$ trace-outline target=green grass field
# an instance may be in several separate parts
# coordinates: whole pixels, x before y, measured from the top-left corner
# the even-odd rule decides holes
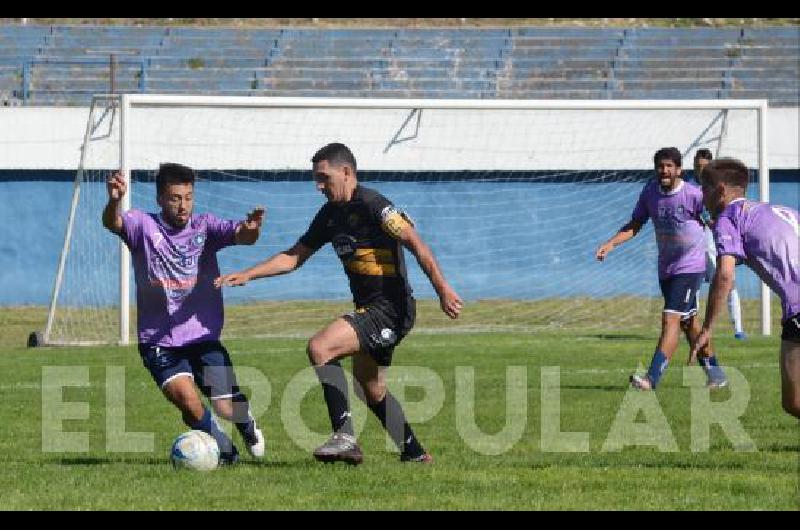
[[[187,429],[151,381],[134,347],[47,348],[29,349],[21,346],[27,332],[39,325],[39,312],[5,310],[1,320],[6,324],[0,344],[1,447],[0,509],[381,509],[800,509],[798,487],[799,423],[781,410],[777,337],[754,337],[743,343],[721,335],[716,341],[723,363],[741,372],[745,380],[713,394],[711,400],[720,403],[750,394],[740,422],[756,450],[739,451],[720,425],[710,427],[710,450],[692,451],[692,416],[692,392],[703,392],[683,385],[682,370],[689,349],[683,343],[655,396],[669,430],[616,451],[606,450],[623,404],[654,397],[627,390],[627,377],[644,360],[648,362],[658,333],[650,328],[522,333],[412,333],[397,350],[389,387],[401,395],[409,414],[431,416],[425,421],[412,422],[421,440],[436,459],[434,465],[401,464],[387,446],[380,424],[358,405],[353,414],[367,420],[359,439],[366,459],[360,467],[318,464],[298,442],[296,424],[299,420],[322,437],[329,426],[320,389],[314,386],[301,398],[299,415],[284,401],[297,393],[293,378],[307,367],[304,338],[227,339],[226,344],[238,369],[247,376],[260,397],[253,400],[267,439],[268,457],[261,463],[245,457],[239,467],[206,473],[174,472],[166,455],[172,438]],[[77,452],[48,451],[42,433],[54,424],[41,420],[54,396],[66,402],[87,402],[89,419],[66,419],[59,425],[63,431],[88,433],[88,449]],[[568,452],[543,449],[553,438],[544,434],[553,412],[553,390],[541,383],[554,366],[560,370],[560,431],[588,433],[588,451]],[[487,437],[506,428],[506,368],[524,367],[526,378],[511,385],[513,427],[521,430],[493,455],[476,449],[476,437],[462,434],[470,417]],[[124,425],[127,432],[152,433],[152,446],[144,452],[108,450],[123,414],[108,411],[120,398],[124,389]],[[88,386],[55,387],[43,374],[58,367],[86,367]],[[419,374],[431,376],[443,384],[442,407],[430,411],[416,404],[430,397],[420,386]],[[474,401],[464,397],[456,380],[471,368],[474,374]],[[636,420],[641,428],[658,422],[647,408]],[[106,378],[124,368],[124,383],[106,388]],[[270,399],[266,402],[263,379],[268,380]],[[662,450],[671,439],[673,451]]]

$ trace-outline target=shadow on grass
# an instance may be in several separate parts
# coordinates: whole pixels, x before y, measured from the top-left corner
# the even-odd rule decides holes
[[[122,464],[168,465],[170,461],[166,458],[149,457],[145,458],[127,459],[101,457],[75,457],[71,458],[54,458],[47,461],[67,466],[90,466],[99,465]]]
[[[565,385],[563,384],[559,386],[560,389],[577,390],[598,390],[607,391],[624,392],[628,389],[628,384],[612,385]]]
[[[800,444],[791,445],[787,444],[773,444],[759,448],[763,451],[776,452],[791,452],[800,453]]]
[[[636,340],[648,340],[652,339],[652,335],[638,334],[610,333],[600,333],[596,334],[588,334],[576,335],[576,338],[607,340],[615,341]]]
[[[48,463],[53,463],[65,466],[86,466],[109,465],[135,465],[172,466],[168,457],[119,458],[99,457],[74,457],[72,458],[52,458],[47,460]],[[308,467],[317,463],[310,460],[278,461],[260,461],[243,459],[234,467],[252,467],[270,469]]]
[[[611,459],[606,460],[602,459],[592,462],[588,462],[584,459],[571,459],[567,458],[554,461],[546,461],[532,462],[526,465],[526,468],[536,470],[572,468],[600,470],[616,469],[620,470],[631,469],[629,470],[643,469],[695,471],[741,471],[745,470],[763,471],[772,470],[777,472],[786,470],[779,464],[772,466],[766,466],[761,462],[755,459],[746,461],[721,461],[710,458],[705,459],[679,460],[681,453],[672,453],[674,458],[659,461],[655,461],[647,458],[632,458],[626,461]],[[584,454],[597,455],[596,451]],[[766,452],[762,449],[761,453]]]

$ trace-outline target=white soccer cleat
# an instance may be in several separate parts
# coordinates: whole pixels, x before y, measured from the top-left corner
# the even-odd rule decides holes
[[[652,383],[647,375],[639,375],[635,374],[630,376],[629,380],[632,387],[636,388],[643,391],[653,390],[653,387]]]
[[[254,427],[254,431],[256,439],[255,443],[251,445],[249,441],[245,441],[248,453],[255,458],[263,458],[265,454],[265,440],[261,429]]]
[[[709,379],[705,387],[712,390],[723,388],[727,386],[728,382],[727,378],[721,378],[719,379]]]

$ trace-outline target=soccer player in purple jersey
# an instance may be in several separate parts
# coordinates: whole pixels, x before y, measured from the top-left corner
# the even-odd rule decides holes
[[[219,340],[224,320],[222,294],[212,283],[220,273],[215,253],[230,245],[255,243],[259,236],[264,212],[263,208],[253,209],[244,221],[222,220],[211,214],[193,214],[194,170],[179,164],[161,163],[156,179],[159,213],[147,213],[134,209],[120,213],[120,202],[127,190],[126,181],[120,173],[114,173],[107,180],[108,202],[102,214],[103,225],[123,240],[131,252],[136,283],[139,351],[143,363],[168,400],[180,410],[186,425],[210,434],[219,443],[221,464],[234,464],[238,459],[238,450],[228,435],[222,431],[198,395],[195,383],[210,401],[216,414],[235,423],[251,455],[258,458],[263,457],[265,450],[264,437],[251,414],[248,400],[239,388],[228,353]]]
[[[352,356],[356,393],[379,419],[400,451],[400,461],[427,463],[432,461],[408,423],[400,404],[386,388],[386,371],[391,364],[395,347],[410,332],[415,320],[416,306],[407,277],[403,248],[410,250],[431,282],[440,300],[441,309],[453,320],[459,316],[463,302],[447,282],[430,249],[421,239],[409,218],[380,193],[359,184],[356,174],[356,160],[348,147],[339,142],[322,147],[312,158],[312,169],[317,189],[328,198],[313,220],[308,230],[294,246],[244,271],[224,275],[215,282],[219,287],[243,285],[252,280],[293,272],[325,244],[331,243],[344,268],[350,284],[355,310],[337,319],[314,335],[308,342],[307,353],[321,383],[333,433],[327,442],[315,450],[314,457],[323,462],[343,461],[354,465],[362,462],[363,455],[354,435],[349,404],[347,384],[340,360]]]
[[[782,306],[781,364],[782,407],[788,413],[800,419],[800,214],[792,208],[747,200],[745,196],[749,178],[747,167],[739,160],[724,158],[711,162],[703,171],[702,188],[705,206],[717,220],[714,227],[714,234],[718,252],[718,263],[701,332],[694,342],[692,351],[698,351],[710,343],[714,322],[734,281],[736,263],[742,262],[749,267],[779,296]]]
[[[734,337],[739,340],[746,340],[746,334],[743,328],[739,293],[734,285],[731,289],[728,298],[728,309],[731,322],[734,328]],[[716,268],[716,261],[717,253],[711,227],[714,222],[706,216],[704,219],[706,226],[706,232],[707,246],[706,253],[707,263],[704,281],[710,284],[713,278]],[[713,156],[710,150],[706,148],[697,149],[694,159],[694,175],[698,184],[701,184],[702,173],[705,166],[713,160]]]
[[[654,156],[656,178],[646,184],[633,211],[631,220],[620,229],[618,233],[596,250],[596,258],[601,262],[616,247],[636,236],[650,217],[653,221],[658,250],[658,267],[659,281],[665,304],[662,314],[661,334],[647,374],[643,376],[635,374],[630,377],[631,385],[641,390],[654,390],[677,349],[681,330],[690,343],[701,332],[697,318],[697,293],[702,283],[706,268],[706,241],[700,216],[703,210],[702,191],[681,178],[682,155],[676,147],[658,149]],[[727,385],[727,378],[718,364],[709,341],[700,351],[699,359],[708,377],[708,388],[718,388]]]

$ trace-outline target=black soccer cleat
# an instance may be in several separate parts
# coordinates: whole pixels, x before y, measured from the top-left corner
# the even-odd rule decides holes
[[[405,454],[401,454],[400,459],[401,462],[413,462],[427,464],[433,464],[433,457],[428,453],[424,453],[417,456],[410,456]]]

